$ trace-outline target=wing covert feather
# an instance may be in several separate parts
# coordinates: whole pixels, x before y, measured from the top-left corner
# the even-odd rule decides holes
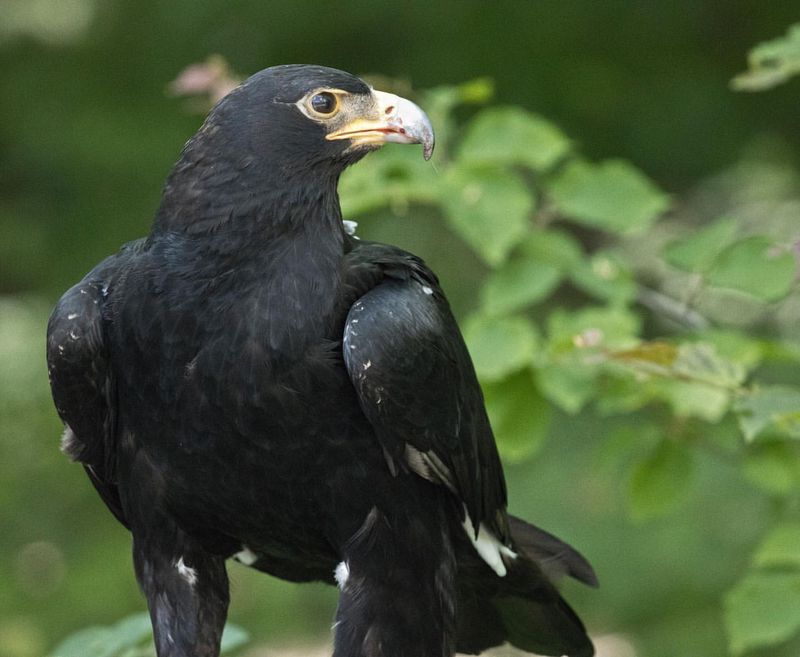
[[[482,521],[503,540],[507,540],[506,487],[494,439],[484,406],[482,394],[467,349],[448,304],[432,275],[429,279],[414,275],[405,278],[387,278],[356,301],[349,310],[343,341],[344,359],[364,412],[371,423],[388,457],[396,464],[409,468],[424,477],[448,487],[461,499],[476,529]]]
[[[92,270],[83,280],[65,292],[55,307],[48,322],[47,343],[47,362],[52,394],[58,414],[66,426],[62,448],[69,457],[83,464],[93,484],[110,510],[122,523],[126,524],[115,482],[116,440],[116,405],[114,383],[110,365],[110,352],[105,329],[105,310],[111,285],[124,274],[125,267],[141,246],[141,241],[127,244],[118,255],[109,257]]]

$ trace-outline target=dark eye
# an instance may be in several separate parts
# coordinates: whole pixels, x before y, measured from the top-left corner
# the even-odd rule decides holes
[[[310,105],[313,110],[319,114],[328,115],[332,114],[337,108],[338,104],[338,100],[336,96],[329,92],[322,92],[314,95],[310,100]]]

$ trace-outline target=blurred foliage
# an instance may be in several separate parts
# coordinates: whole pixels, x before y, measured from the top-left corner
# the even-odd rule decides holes
[[[351,0],[326,8],[307,0],[271,3],[171,0],[5,0],[0,12],[0,288],[0,551],[0,655],[40,657],[81,626],[111,625],[144,607],[131,573],[129,536],[104,509],[80,470],[57,452],[59,425],[48,394],[43,349],[47,313],[59,294],[123,241],[143,235],[157,205],[160,186],[182,143],[197,128],[196,104],[171,97],[199,91],[220,95],[232,74],[220,58],[167,85],[185,65],[219,51],[241,72],[290,61],[320,62],[360,73],[384,72],[374,83],[401,93],[448,83],[418,96],[437,129],[438,146],[431,166],[414,148],[389,146],[346,174],[341,191],[346,217],[359,220],[358,236],[396,243],[423,256],[440,275],[472,350],[507,469],[512,509],[576,544],[595,564],[603,586],[590,592],[566,583],[568,596],[610,654],[673,657],[677,655],[791,657],[800,651],[797,592],[800,569],[800,294],[797,283],[800,219],[796,78],[766,94],[730,94],[726,85],[750,46],[781,32],[798,16],[790,3],[708,2],[640,3],[439,1],[387,5]],[[233,621],[253,633],[253,645],[320,642],[328,635],[336,591],[321,585],[293,586],[231,565]],[[787,72],[796,27],[756,61]]]
[[[95,13],[97,0],[65,0],[61,2],[53,2],[49,0],[5,0],[1,6],[3,12],[0,24],[0,41],[24,37],[30,37],[47,44],[64,44],[77,40],[84,35],[90,25]]]
[[[126,618],[108,627],[88,627],[68,637],[53,650],[50,657],[151,657],[155,655],[149,613],[140,613]],[[234,624],[226,624],[221,641],[221,653],[226,654],[245,644],[249,638],[246,632]]]
[[[732,87],[737,90],[744,91],[764,91],[785,82],[794,76],[800,74],[800,23],[790,26],[786,35],[760,44],[751,50],[748,56],[749,70],[735,77],[732,81]]]

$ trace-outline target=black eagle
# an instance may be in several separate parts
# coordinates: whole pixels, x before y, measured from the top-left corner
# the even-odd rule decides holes
[[[288,65],[261,70],[220,101],[183,150],[167,181],[151,233],[101,262],[61,298],[49,319],[47,353],[53,399],[66,428],[62,449],[84,469],[109,509],[132,533],[135,573],[148,602],[159,657],[216,657],[229,601],[225,560],[231,558],[286,580],[336,582],[341,589],[334,630],[334,657],[448,657],[456,651],[475,654],[506,641],[525,650],[548,655],[591,656],[594,650],[581,622],[550,581],[563,572],[594,586],[592,567],[575,550],[553,536],[507,514],[504,476],[470,357],[436,277],[419,258],[392,246],[358,240],[345,232],[336,189],[341,171],[386,142],[421,143],[428,159],[435,141],[427,116],[409,100],[375,90],[353,75],[320,66]]]

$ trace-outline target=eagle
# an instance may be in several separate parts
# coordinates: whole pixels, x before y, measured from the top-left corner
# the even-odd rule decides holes
[[[284,65],[261,70],[221,100],[183,149],[167,180],[149,236],[123,245],[63,295],[50,316],[47,339],[48,368],[54,404],[65,426],[61,449],[81,465],[111,513],[131,532],[135,575],[148,604],[158,657],[217,657],[229,600],[226,559],[292,582],[323,581],[339,587],[333,642],[333,657],[448,657],[457,652],[475,654],[505,642],[537,654],[588,657],[595,651],[582,623],[552,583],[562,573],[596,586],[594,570],[577,551],[554,536],[507,513],[507,491],[500,459],[470,356],[437,277],[419,257],[393,246],[357,239],[346,230],[336,189],[343,170],[388,142],[420,145],[427,160],[434,149],[434,135],[428,116],[412,101],[378,90],[346,72],[316,65]]]

